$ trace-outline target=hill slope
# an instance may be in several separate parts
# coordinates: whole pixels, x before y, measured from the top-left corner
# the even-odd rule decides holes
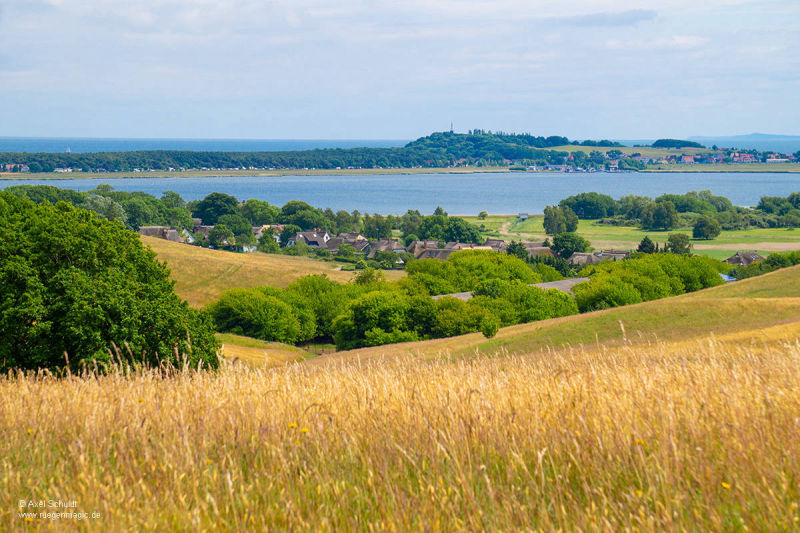
[[[258,253],[241,254],[217,250],[213,250],[142,236],[142,242],[151,247],[162,261],[166,261],[176,283],[176,292],[194,307],[200,307],[219,297],[223,290],[239,287],[266,286],[284,287],[299,277],[311,274],[325,274],[334,281],[347,282],[352,278],[352,273],[339,271],[334,263],[325,263],[306,258]]]

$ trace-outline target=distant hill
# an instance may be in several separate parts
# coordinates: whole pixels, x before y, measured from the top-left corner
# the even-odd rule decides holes
[[[689,137],[689,140],[695,141],[707,146],[711,146],[715,145],[719,147],[747,149],[754,149],[762,151],[772,150],[784,153],[793,153],[800,150],[800,136],[766,134],[756,133],[732,136],[721,136],[717,137],[709,136],[695,136]]]

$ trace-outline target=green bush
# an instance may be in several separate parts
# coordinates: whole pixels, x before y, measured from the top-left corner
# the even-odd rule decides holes
[[[291,306],[274,296],[257,289],[231,289],[223,293],[218,301],[208,306],[208,312],[213,319],[219,331],[252,337],[264,340],[294,344],[301,338],[301,325],[298,317],[294,314]]]
[[[704,256],[691,256],[666,253],[648,254],[639,253],[624,261],[602,263],[585,268],[580,274],[591,276],[591,281],[576,285],[573,289],[578,307],[583,312],[645,301],[691,292],[724,283],[719,275],[725,268],[724,263]]]

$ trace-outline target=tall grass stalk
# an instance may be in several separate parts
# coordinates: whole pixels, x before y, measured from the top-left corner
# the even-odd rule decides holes
[[[77,500],[79,510],[100,513],[101,519],[77,521],[42,521],[42,527],[96,530],[442,530],[790,530],[800,526],[800,342],[737,346],[710,339],[691,343],[566,350],[455,361],[444,357],[429,362],[414,358],[319,365],[297,364],[275,369],[257,369],[229,362],[217,373],[186,369],[174,371],[114,368],[106,376],[90,372],[58,378],[41,373],[0,377],[0,492],[6,496],[1,519],[13,530],[31,527],[17,515],[17,500]]]

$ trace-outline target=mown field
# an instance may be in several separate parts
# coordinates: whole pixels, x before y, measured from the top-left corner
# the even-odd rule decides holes
[[[800,490],[800,267],[680,297],[502,330],[495,341],[473,336],[326,356],[269,370],[240,362],[225,364],[218,373],[184,371],[165,378],[150,372],[55,379],[45,376],[0,377],[0,492],[6,496],[1,518],[7,530],[44,529],[186,531],[300,530],[305,531],[378,530],[687,530],[786,531],[798,528]],[[74,499],[77,511],[100,514],[80,522],[20,517],[19,500]]]
[[[765,256],[770,253],[800,249],[800,229],[774,228],[758,228],[747,230],[724,231],[714,240],[692,240],[694,252],[723,260],[738,251],[755,250]],[[689,227],[670,231],[646,231],[634,226],[615,226],[602,224],[589,220],[581,220],[576,233],[589,240],[595,249],[636,249],[640,241],[646,236],[662,245],[666,243],[669,233],[685,233],[691,237],[692,231]],[[480,221],[474,216],[465,217],[469,222],[478,226],[485,224],[488,232],[506,240],[544,240],[546,236],[543,226],[544,215],[534,215],[522,223],[515,214],[506,216],[492,216],[486,221]]]

